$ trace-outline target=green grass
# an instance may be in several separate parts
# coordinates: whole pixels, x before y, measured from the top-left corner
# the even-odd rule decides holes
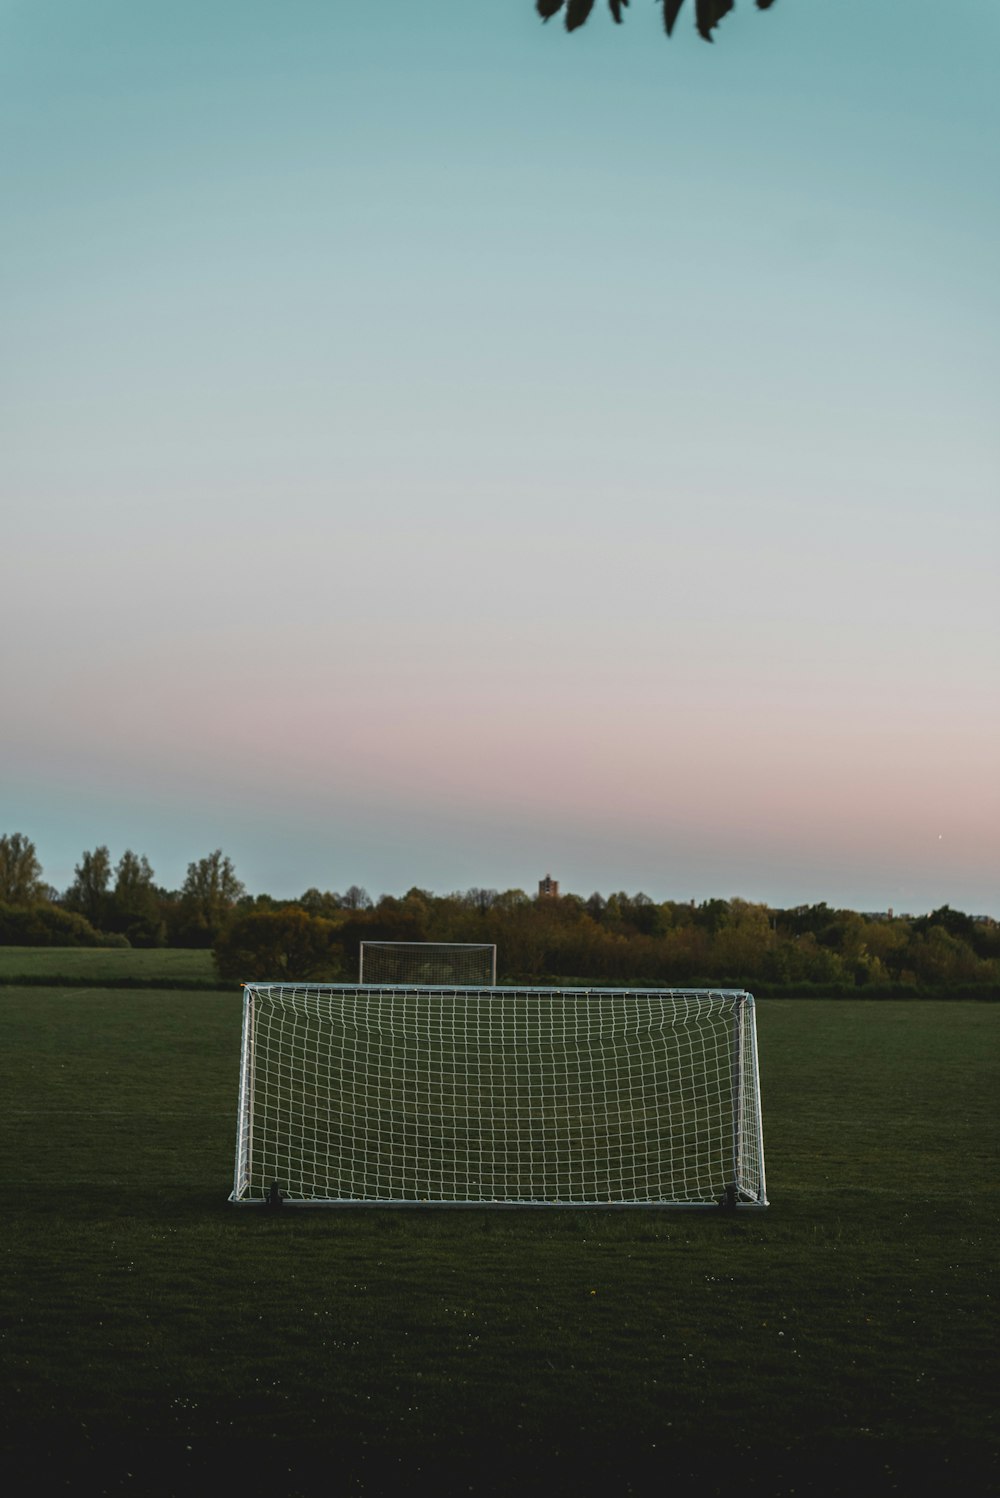
[[[96,985],[139,982],[144,985],[158,983],[165,987],[177,984],[218,983],[210,950],[158,948],[57,948],[0,946],[0,983],[64,981]]]
[[[978,1494],[996,1490],[996,1105],[1000,1012],[995,1005],[764,1001],[758,1005],[770,1208],[765,1214],[533,1213],[263,1212],[226,1206],[232,1171],[240,1014],[239,995],[4,988],[0,1073],[7,1128],[1,1287],[5,1472],[40,1490],[46,1477],[77,1490],[163,1494],[214,1490],[220,1476],[251,1493],[405,1493],[421,1478],[434,1492],[673,1493],[915,1492],[918,1482]]]

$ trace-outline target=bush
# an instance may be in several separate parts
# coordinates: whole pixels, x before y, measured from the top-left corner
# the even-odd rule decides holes
[[[238,917],[217,938],[213,954],[219,977],[246,981],[273,979],[333,981],[340,977],[342,969],[342,949],[339,939],[339,928],[331,921],[310,915],[297,906],[275,911],[262,911]]]
[[[125,936],[98,931],[83,916],[46,903],[41,903],[29,906],[0,905],[0,945],[22,946],[128,948],[131,944]]]

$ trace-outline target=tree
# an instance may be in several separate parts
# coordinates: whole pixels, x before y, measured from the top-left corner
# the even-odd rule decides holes
[[[129,947],[126,937],[98,931],[79,913],[63,909],[53,904],[43,903],[9,906],[0,902],[0,945],[67,947]]]
[[[472,887],[462,895],[457,896],[465,905],[476,911],[481,915],[485,915],[497,902],[499,895],[498,891],[491,888]]]
[[[203,859],[189,864],[180,899],[181,935],[190,945],[205,946],[211,945],[236,903],[244,893],[244,886],[237,878],[231,860],[218,849]]]
[[[924,917],[917,918],[913,923],[913,930],[924,935],[934,926],[940,926],[952,936],[969,943],[974,940],[976,933],[975,923],[972,917],[945,904]]]
[[[84,852],[74,870],[75,876],[74,883],[66,890],[65,901],[67,908],[80,914],[95,927],[102,928],[105,924],[108,914],[108,890],[111,874],[111,861],[108,847],[103,845],[91,852]]]
[[[649,936],[660,936],[665,928],[662,910],[646,895],[640,891],[631,899],[631,906],[626,918],[629,924],[641,934]]]
[[[162,945],[164,940],[164,928],[154,881],[154,873],[145,855],[138,856],[127,849],[119,861],[116,871],[116,882],[110,899],[111,911],[110,923],[112,928],[125,934],[133,945],[146,946]]]
[[[604,898],[600,893],[595,891],[585,902],[585,909],[592,920],[599,923],[603,918],[607,903]]]
[[[972,981],[981,977],[992,976],[988,965],[981,963],[968,943],[950,932],[941,924],[934,924],[928,928],[926,935],[918,933],[914,936],[908,956],[919,981],[931,984],[938,984],[962,981]]]
[[[244,981],[265,979],[326,981],[340,977],[342,955],[338,927],[329,920],[311,915],[296,906],[281,910],[256,912],[237,918],[218,935],[213,953],[219,976]]]
[[[536,11],[546,22],[565,8],[564,23],[567,31],[573,31],[585,24],[593,9],[595,0],[536,0]],[[712,41],[711,33],[726,14],[734,8],[735,0],[695,0],[695,25],[700,35],[707,41]],[[671,35],[685,0],[660,0],[666,34]],[[622,12],[629,5],[629,0],[608,0],[608,7],[615,22],[621,24],[623,17]],[[766,10],[774,4],[774,0],[756,0],[757,9]]]
[[[531,903],[525,891],[519,888],[513,888],[500,893],[494,903],[496,908],[502,912],[507,913],[520,910]]]
[[[716,971],[729,981],[738,982],[761,975],[765,960],[775,941],[770,912],[766,906],[734,898],[729,903],[728,915],[715,934],[712,950],[712,958]]]
[[[42,870],[33,843],[23,834],[15,833],[0,836],[0,902],[16,905],[29,905],[43,897]]]
[[[693,917],[695,924],[708,931],[710,935],[714,937],[718,930],[728,921],[730,912],[730,901],[718,898],[712,898],[701,903],[696,909]]]
[[[310,887],[303,894],[296,904],[308,914],[329,919],[333,918],[343,907],[343,899],[339,893],[326,891],[322,893],[317,887]]]

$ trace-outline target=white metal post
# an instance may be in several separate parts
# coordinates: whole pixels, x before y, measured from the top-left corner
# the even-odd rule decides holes
[[[252,988],[244,985],[244,1008],[242,1029],[236,1161],[232,1201],[240,1200],[250,1184],[250,1177],[253,1125],[253,1071],[254,1057],[253,1036],[255,1011]]]

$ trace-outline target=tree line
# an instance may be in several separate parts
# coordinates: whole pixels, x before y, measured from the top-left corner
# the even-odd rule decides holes
[[[542,896],[480,888],[440,896],[414,886],[402,897],[383,895],[375,901],[356,884],[339,893],[310,888],[293,900],[248,894],[221,849],[190,863],[180,890],[160,888],[146,856],[127,850],[114,862],[106,845],[82,854],[69,887],[61,893],[45,883],[33,843],[22,834],[0,835],[0,945],[211,947],[220,977],[244,980],[262,977],[354,981],[362,940],[496,943],[500,980],[678,984],[715,983],[816,991],[969,988],[1000,990],[1000,923],[944,907],[917,918],[833,908],[823,903],[779,909],[739,898],[656,902],[643,893]]]
[[[0,835],[0,945],[183,947],[211,947],[245,892],[231,861],[219,849],[189,864],[181,889],[172,891],[160,887],[147,857],[126,849],[115,863],[106,845],[82,853],[69,888],[61,892],[45,882],[34,844],[23,833]]]

